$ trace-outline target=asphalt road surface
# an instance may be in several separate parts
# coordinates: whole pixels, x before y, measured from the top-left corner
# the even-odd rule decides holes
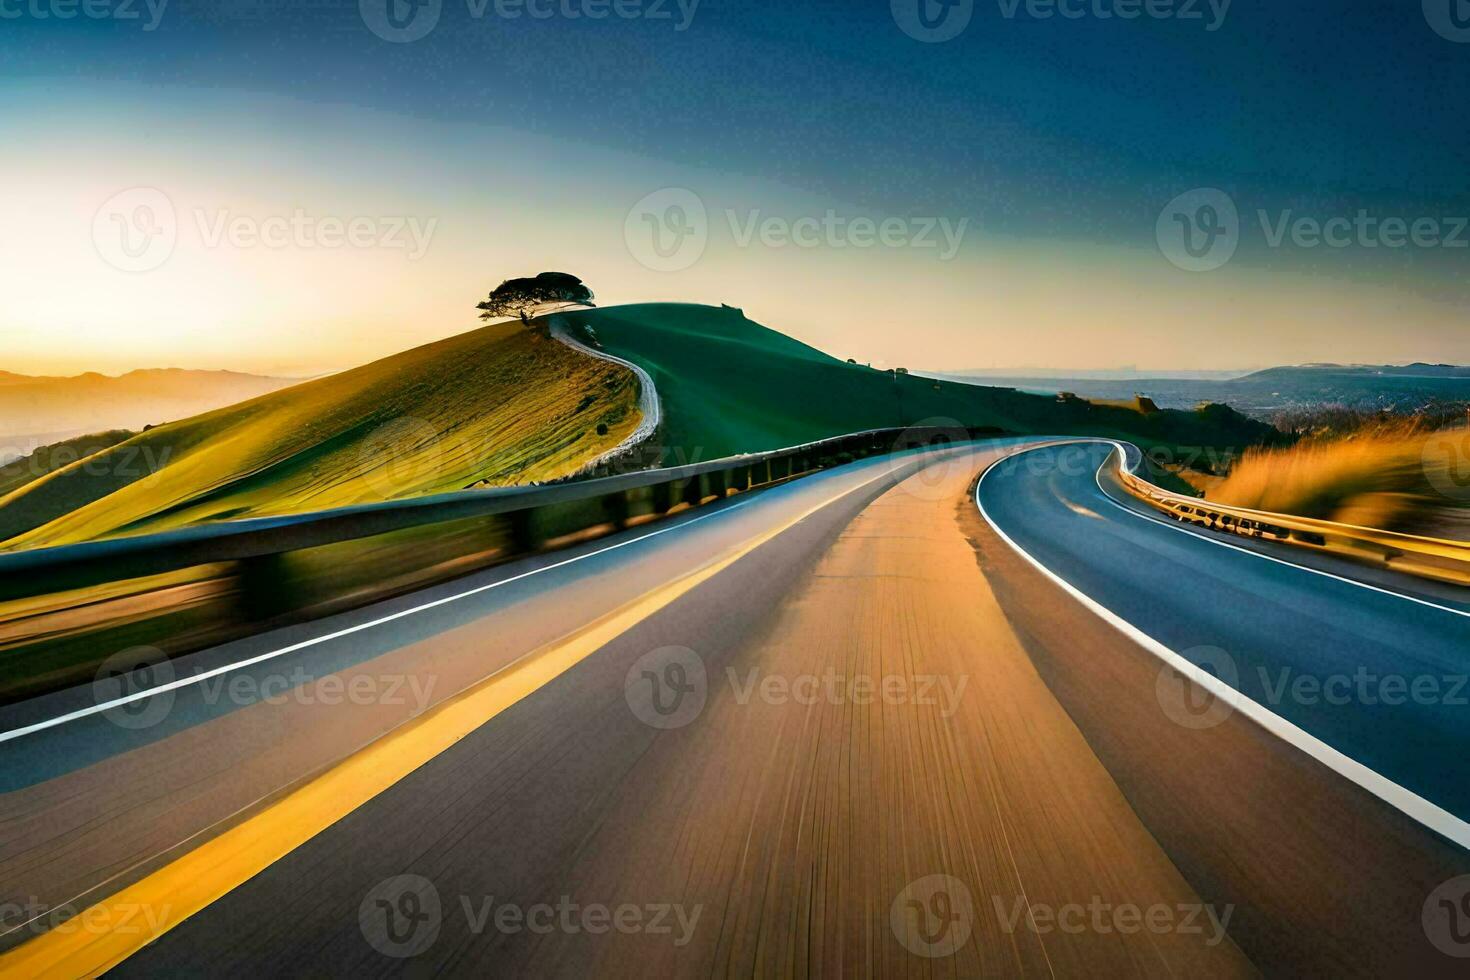
[[[617,975],[804,974],[1116,976],[1253,975],[1258,966],[1377,967],[1353,948],[1356,935],[1394,961],[1443,956],[1416,921],[1430,886],[1456,870],[1461,851],[1418,819],[1255,722],[1180,687],[1182,716],[1154,684],[1160,661],[1001,543],[995,528],[1063,579],[1172,650],[1225,650],[1245,691],[1261,665],[1274,692],[1282,665],[1314,675],[1360,663],[1382,672],[1449,673],[1464,659],[1465,617],[1230,549],[1113,506],[1095,480],[1105,449],[1088,447],[1084,466],[1037,465],[1035,452],[1001,463],[979,485],[983,521],[972,495],[976,474],[1010,447],[991,444],[945,453],[863,461],[591,544],[521,562],[355,612],[233,643],[160,669],[167,693],[102,712],[94,689],[67,692],[1,711],[0,770],[0,901],[9,944],[0,971],[77,973],[114,965],[118,973]],[[1427,766],[1413,748],[1463,746],[1446,704],[1375,714],[1358,736],[1349,711],[1290,696],[1268,706],[1434,807],[1463,815],[1464,755]],[[1318,926],[1302,896],[1344,890],[1403,904],[1376,933],[1347,915]],[[1281,852],[1310,860],[1356,844],[1358,867],[1336,874],[1282,866]],[[1208,778],[1178,750],[1197,744],[1214,774],[1249,771],[1255,787]],[[93,906],[111,911],[61,935],[52,911]],[[1197,805],[1233,817],[1229,828],[1199,818]],[[1115,671],[1106,687],[1084,678],[1100,665]],[[1243,827],[1250,836],[1222,851],[1221,839]]]

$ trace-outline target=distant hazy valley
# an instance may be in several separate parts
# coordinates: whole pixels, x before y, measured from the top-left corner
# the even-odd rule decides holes
[[[1323,405],[1338,405],[1364,411],[1383,409],[1412,413],[1434,403],[1470,402],[1470,367],[1418,363],[1400,366],[1320,364],[1270,368],[1236,377],[1210,375],[1206,372],[1180,372],[1191,376],[1118,378],[1105,376],[1125,372],[1077,372],[1069,377],[1047,371],[1008,376],[989,372],[936,373],[932,376],[981,384],[1012,387],[1028,392],[1050,394],[1066,390],[1084,398],[1118,400],[1140,394],[1148,396],[1161,408],[1189,409],[1201,402],[1225,403],[1245,414],[1268,421],[1281,412]]]
[[[32,377],[0,371],[0,464],[27,454],[38,447],[57,443],[77,436],[118,429],[134,431],[211,411],[297,384],[300,379],[265,377],[234,372],[172,369],[148,369],[113,377],[92,373],[71,377]]]

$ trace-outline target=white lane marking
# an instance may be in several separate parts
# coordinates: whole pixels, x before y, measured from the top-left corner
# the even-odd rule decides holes
[[[0,734],[0,742],[4,742],[199,682],[401,619],[518,581],[535,575],[616,550],[736,510],[754,501],[743,501],[709,514],[704,515],[590,552],[540,567],[500,580],[330,633],[236,662],[229,663],[205,672],[189,676],[107,702],[91,706]]]
[[[92,705],[25,726],[0,733],[1,743],[55,727],[137,701],[171,691],[398,620],[543,573],[617,550],[716,517],[728,514],[759,501],[752,499],[738,502],[703,515],[589,552],[375,619],[236,662],[229,663],[205,672],[192,675],[106,702]],[[892,474],[892,470],[886,468],[878,476],[832,497],[818,507],[824,507],[849,494],[867,487]]]
[[[1321,576],[1358,587],[1460,616],[1470,618],[1470,611],[1444,605],[1305,565],[1293,562],[1222,540],[1210,534],[1195,529],[1182,522],[1172,522],[1162,518],[1138,512],[1116,501],[1101,484],[1101,465],[1095,479],[1102,496],[1115,507],[1139,519],[1149,521],[1195,537],[1210,543],[1305,572]],[[1122,452],[1122,446],[1113,441],[1114,446]]]
[[[1437,833],[1470,851],[1470,824],[1355,760],[1270,710],[1196,665],[1091,598],[1049,569],[1022,548],[989,515],[979,498],[985,478],[1002,462],[998,461],[983,472],[976,484],[975,503],[980,514],[1003,541],[1032,566],[1112,627],[1265,729]]]

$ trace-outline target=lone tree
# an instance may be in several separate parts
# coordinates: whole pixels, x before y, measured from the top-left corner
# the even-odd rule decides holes
[[[534,277],[508,279],[491,291],[487,299],[476,305],[485,320],[503,317],[519,317],[523,323],[529,322],[531,315],[545,307],[557,304],[568,303],[593,306],[594,294],[577,276],[561,272],[544,272]]]

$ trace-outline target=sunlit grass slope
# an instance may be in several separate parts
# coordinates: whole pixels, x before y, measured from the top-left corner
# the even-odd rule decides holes
[[[1346,436],[1309,439],[1289,448],[1250,451],[1207,497],[1221,503],[1369,527],[1455,538],[1470,537],[1470,430],[1424,432],[1409,423],[1370,425]]]
[[[691,461],[784,447],[856,430],[945,422],[994,427],[1017,433],[1054,433],[1126,437],[1144,446],[1202,446],[1236,450],[1276,438],[1275,430],[1218,405],[1196,412],[1161,411],[1144,414],[1135,407],[1093,405],[1083,401],[1066,402],[1007,389],[941,381],[910,374],[896,374],[842,361],[745,318],[740,310],[681,304],[645,304],[559,314],[567,324],[589,326],[604,349],[649,371],[664,405],[664,441],[667,462]]]
[[[627,437],[638,426],[637,379],[625,368],[584,356],[545,335],[517,324],[497,324],[361,367],[148,431],[0,497],[0,541],[7,548],[55,545],[122,533],[164,530],[201,522],[306,511],[490,485],[533,482],[567,475]]]

